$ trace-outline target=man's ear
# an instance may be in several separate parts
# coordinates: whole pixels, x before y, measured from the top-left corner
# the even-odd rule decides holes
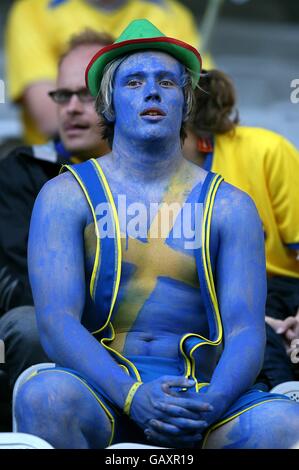
[[[114,111],[110,112],[106,111],[102,114],[104,120],[108,123],[112,123],[115,122],[115,115]]]

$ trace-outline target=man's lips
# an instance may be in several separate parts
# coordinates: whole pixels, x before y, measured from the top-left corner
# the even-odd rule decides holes
[[[89,128],[89,126],[88,124],[80,123],[65,123],[63,126],[63,128],[66,132],[79,131],[85,130]]]
[[[141,112],[140,115],[141,116],[154,116],[152,117],[159,116],[166,116],[166,113],[162,110],[160,108],[156,108],[152,107],[153,108],[148,108]]]

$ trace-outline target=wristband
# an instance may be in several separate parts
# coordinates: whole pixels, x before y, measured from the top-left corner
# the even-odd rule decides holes
[[[135,394],[138,389],[143,383],[141,382],[135,382],[130,388],[125,401],[123,410],[125,414],[129,416],[131,406],[133,398]]]

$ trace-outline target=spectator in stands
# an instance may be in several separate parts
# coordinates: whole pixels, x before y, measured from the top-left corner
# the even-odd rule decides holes
[[[176,0],[165,0],[157,2],[142,0],[18,0],[12,7],[7,26],[6,40],[7,79],[11,99],[21,106],[26,142],[32,144],[44,143],[48,137],[52,137],[57,133],[58,125],[55,107],[47,95],[48,91],[53,88],[55,81],[57,59],[63,53],[70,35],[77,33],[87,27],[117,36],[131,20],[138,18],[146,18],[153,21],[159,27],[170,36],[187,41],[194,46],[198,46],[199,38],[194,20],[190,12]]]
[[[107,122],[107,130],[113,141],[111,154],[66,168],[68,172],[48,182],[37,197],[30,226],[28,265],[42,343],[57,367],[40,366],[18,390],[15,409],[18,430],[42,437],[56,448],[101,448],[117,442],[148,442],[166,447],[251,448],[291,448],[299,441],[299,405],[286,397],[251,388],[262,362],[264,346],[264,308],[266,293],[266,277],[262,226],[254,204],[248,195],[225,182],[221,177],[183,159],[181,141],[192,104],[192,91],[200,77],[201,61],[198,52],[188,44],[168,38],[146,19],[131,22],[114,44],[98,52],[88,66],[87,73],[89,91],[96,97],[96,109]],[[191,222],[194,237],[185,231]]]
[[[291,341],[299,338],[299,263],[297,255],[299,248],[299,154],[292,144],[280,135],[265,129],[238,126],[238,114],[235,107],[236,99],[234,87],[228,76],[218,70],[212,70],[200,80],[200,88],[196,92],[196,111],[193,116],[185,146],[185,155],[206,169],[218,172],[230,183],[247,192],[254,199],[264,226],[268,282],[268,293],[266,309],[267,337],[267,344],[263,369],[260,378],[271,388],[279,383],[294,380],[298,367],[291,363],[290,355],[295,353],[296,343]]]
[[[106,34],[96,33],[90,29],[72,38],[68,50],[60,60],[56,90],[49,92],[56,105],[60,139],[44,145],[17,148],[10,156],[0,162],[0,312],[0,338],[4,340],[6,348],[6,365],[12,386],[21,371],[30,365],[47,359],[40,345],[36,328],[32,296],[27,271],[27,243],[31,213],[36,196],[45,182],[57,175],[63,163],[76,162],[107,153],[108,148],[101,136],[99,119],[94,108],[94,102],[85,85],[85,69],[90,59],[100,48],[113,42],[112,38]]]

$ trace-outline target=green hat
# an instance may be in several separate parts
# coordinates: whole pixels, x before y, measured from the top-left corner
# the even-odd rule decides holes
[[[99,91],[104,69],[107,64],[113,60],[125,54],[137,51],[144,50],[153,49],[165,52],[173,56],[190,70],[193,89],[199,81],[201,69],[201,57],[198,51],[190,45],[177,39],[167,37],[149,21],[145,19],[139,19],[131,22],[114,43],[101,49],[91,60],[86,70],[86,83],[92,95],[96,96]]]

